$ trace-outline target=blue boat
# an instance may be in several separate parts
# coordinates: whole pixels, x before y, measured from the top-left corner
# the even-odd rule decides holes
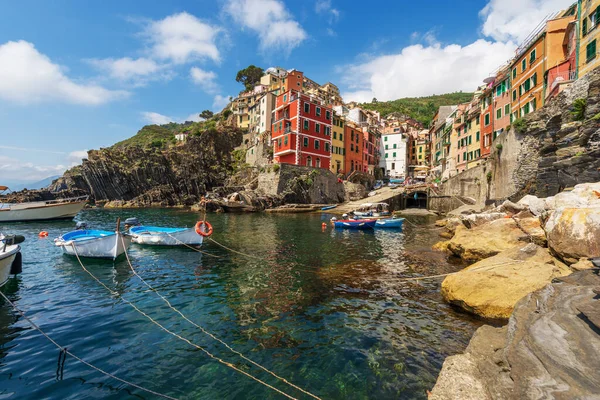
[[[394,229],[401,229],[403,225],[405,219],[403,218],[388,218],[386,219],[382,219],[376,220],[375,228]]]
[[[359,220],[339,220],[334,222],[335,228],[340,229],[349,229],[362,230],[373,229],[375,228],[376,220],[374,219],[361,219]]]
[[[79,229],[62,235],[54,241],[56,246],[61,247],[65,254],[83,257],[115,259],[125,252],[131,241],[131,236],[122,233],[117,231],[110,231]]]
[[[329,210],[337,207],[337,205],[329,205],[331,206],[326,206],[321,208],[321,210],[326,211],[324,210]]]

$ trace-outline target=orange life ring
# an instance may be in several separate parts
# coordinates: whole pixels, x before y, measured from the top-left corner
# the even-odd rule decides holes
[[[44,231],[41,231],[38,236],[41,238],[49,237],[47,236],[49,235],[48,232]]]
[[[195,229],[196,233],[204,237],[208,237],[212,235],[213,231],[213,227],[212,226],[209,222],[205,221],[198,221],[196,225],[195,224]]]

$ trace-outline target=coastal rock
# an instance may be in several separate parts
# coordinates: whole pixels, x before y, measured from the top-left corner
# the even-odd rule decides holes
[[[524,296],[547,285],[553,278],[570,274],[569,268],[551,256],[547,250],[532,243],[504,251],[494,256],[478,262],[453,275],[446,277],[442,284],[442,295],[446,301],[484,318],[497,319],[505,319],[509,318],[516,303]]]
[[[498,219],[484,225],[478,226],[472,229],[461,226],[456,227],[455,235],[449,242],[448,247],[451,252],[465,261],[472,263],[490,257],[519,245],[521,241],[526,241],[528,238],[524,232],[519,228],[514,220],[510,219]]]
[[[495,220],[499,219],[504,218],[508,215],[504,212],[492,212],[488,213],[484,213],[476,214],[464,215],[460,217],[461,222],[466,226],[470,228],[473,228],[477,226],[483,225]]]
[[[593,263],[589,260],[585,259],[580,259],[577,263],[571,264],[569,267],[574,271],[579,271],[586,270],[594,268],[594,267]]]
[[[447,358],[429,400],[476,398],[497,400],[570,399],[597,399],[600,392],[600,359],[597,354],[600,348],[599,315],[600,302],[596,292],[600,284],[600,277],[592,271],[581,271],[555,280],[541,289],[522,298],[517,304],[508,324],[502,328],[482,327],[477,330],[464,354]]]
[[[579,184],[574,187],[573,190],[568,191],[564,191],[553,196],[545,199],[547,209],[571,208],[590,207],[600,207],[600,182],[590,183]]]
[[[595,207],[577,208],[564,208],[558,209],[552,212],[544,227],[548,240],[548,245],[553,252],[563,260],[569,264],[575,263],[582,258],[588,258],[600,256],[600,206]]]
[[[499,206],[487,212],[491,214],[496,213],[504,213],[513,215],[518,213],[527,209],[525,205],[514,203],[508,200],[506,200]]]
[[[540,218],[514,218],[518,226],[528,237],[531,242],[536,244],[540,246],[546,246],[547,244],[546,234],[541,225]]]
[[[542,215],[546,210],[546,201],[535,196],[531,195],[527,195],[517,202],[519,205],[527,207],[532,214],[536,216]]]
[[[432,246],[432,250],[440,251],[445,252],[450,252],[449,248],[448,250],[449,241],[440,241]]]

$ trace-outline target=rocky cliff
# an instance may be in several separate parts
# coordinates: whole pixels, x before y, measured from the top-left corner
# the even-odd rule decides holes
[[[92,200],[97,203],[104,203],[108,206],[164,206],[191,205],[198,202],[207,191],[216,186],[221,186],[232,172],[233,164],[231,156],[232,150],[241,143],[242,131],[231,127],[220,127],[203,130],[201,125],[190,128],[190,133],[185,143],[152,143],[148,146],[139,145],[117,146],[88,152],[88,157],[81,165],[66,172],[63,177],[54,182],[51,191],[68,191],[79,190],[90,194]]]

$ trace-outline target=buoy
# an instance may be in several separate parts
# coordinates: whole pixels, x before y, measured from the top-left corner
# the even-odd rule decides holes
[[[327,225],[324,221],[322,224],[322,228],[326,228],[327,226]]]
[[[48,232],[46,231],[41,231],[38,236],[41,238],[49,237],[48,236]]]

